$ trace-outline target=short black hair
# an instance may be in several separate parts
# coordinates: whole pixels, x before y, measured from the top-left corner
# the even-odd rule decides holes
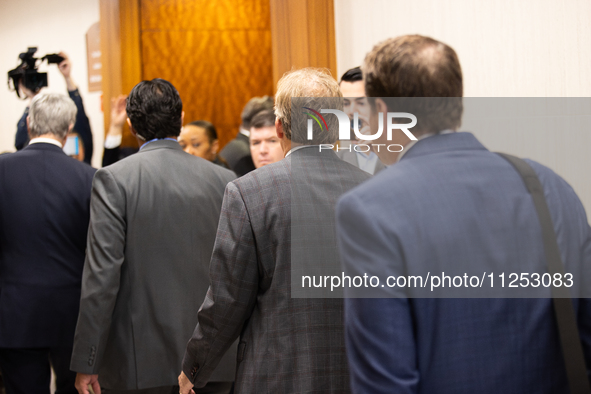
[[[210,143],[210,145],[214,141],[218,139],[218,137],[217,132],[215,127],[211,122],[204,120],[196,120],[186,125],[189,126],[194,126],[203,128],[206,132],[206,134]]]
[[[143,81],[137,84],[132,90],[127,98],[126,111],[132,126],[141,138],[147,141],[157,138],[174,137],[178,137],[182,126],[182,102],[179,94],[175,87],[169,82],[163,79],[156,78],[150,81]]]
[[[274,102],[273,97],[267,96],[260,97],[255,97],[251,98],[244,108],[241,115],[242,123],[242,127],[247,130],[249,130],[251,126],[251,121],[254,116],[262,110],[271,109],[273,108]]]
[[[274,111],[271,109],[261,111],[254,116],[251,121],[251,128],[257,128],[270,127],[275,125],[275,121],[276,117]]]
[[[350,69],[343,74],[341,78],[340,82],[347,82],[351,83],[364,80],[363,79],[363,77],[362,72],[360,67],[357,67]]]

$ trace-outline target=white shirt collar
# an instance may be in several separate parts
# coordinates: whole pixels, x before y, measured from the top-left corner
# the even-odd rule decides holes
[[[318,147],[318,145],[299,145],[295,147],[294,147],[287,152],[285,156],[286,157],[287,157],[292,153],[300,149],[308,147]]]
[[[30,139],[29,145],[31,145],[37,143],[47,143],[55,145],[61,148],[63,148],[62,144],[58,141],[54,139],[50,138],[38,137],[31,140]]]

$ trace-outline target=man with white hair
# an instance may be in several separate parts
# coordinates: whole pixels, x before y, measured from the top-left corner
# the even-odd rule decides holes
[[[84,264],[92,179],[95,172],[93,168],[66,155],[61,148],[75,122],[77,109],[73,101],[63,94],[39,94],[32,101],[27,120],[30,142],[26,149],[0,156],[0,259],[0,365],[7,393],[48,393],[52,366],[56,376],[57,393],[75,393],[75,373],[68,371],[79,305],[82,271]]]

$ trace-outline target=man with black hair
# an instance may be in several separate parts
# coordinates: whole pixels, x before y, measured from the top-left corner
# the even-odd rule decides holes
[[[349,117],[353,125],[354,113],[358,112],[359,128],[361,130],[368,125],[369,117],[369,108],[367,100],[365,96],[365,89],[362,74],[360,67],[355,67],[345,72],[342,77],[339,85],[343,96],[343,110]],[[349,143],[342,141],[337,150],[337,156],[343,160],[373,175],[384,169],[385,165],[381,163],[376,154],[370,150],[366,150],[358,146],[357,140]]]
[[[220,155],[229,165],[232,170],[240,177],[255,169],[255,166],[252,159],[250,151],[249,141],[251,121],[256,114],[263,110],[269,109],[273,109],[273,98],[268,96],[254,97],[246,104],[241,115],[242,121],[238,135],[221,150]]]
[[[79,316],[70,368],[78,373],[77,386],[79,393],[88,393],[89,383],[96,393],[100,385],[116,393],[120,390],[135,390],[139,393],[170,393],[174,388],[186,344],[197,322],[196,313],[208,288],[208,269],[226,184],[236,177],[231,171],[183,152],[177,140],[181,129],[183,116],[181,99],[173,85],[161,78],[142,82],[135,86],[127,99],[126,111],[131,132],[141,145],[139,152],[97,172],[93,183],[90,223]],[[209,393],[228,393],[234,377],[236,347],[226,354],[207,389]]]

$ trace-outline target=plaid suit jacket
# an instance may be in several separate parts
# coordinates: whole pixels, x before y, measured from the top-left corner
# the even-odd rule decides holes
[[[198,324],[188,345],[182,369],[198,388],[204,385],[227,348],[240,335],[236,384],[236,393],[349,393],[349,377],[345,349],[342,299],[291,298],[291,252],[292,208],[300,213],[309,211],[311,207],[292,202],[293,179],[296,175],[292,164],[297,163],[298,180],[305,183],[314,203],[313,211],[322,212],[330,224],[334,225],[334,207],[339,196],[370,176],[366,173],[338,158],[333,151],[318,152],[316,147],[306,147],[295,151],[284,160],[261,168],[227,185],[210,270],[210,288],[198,315]],[[326,246],[336,253],[336,242],[331,233]]]

